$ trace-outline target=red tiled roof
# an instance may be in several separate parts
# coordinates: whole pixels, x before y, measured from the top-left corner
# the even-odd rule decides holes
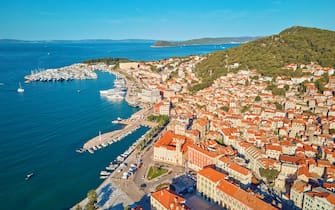
[[[335,205],[335,196],[332,194],[328,192],[320,192],[310,191],[312,192],[307,192],[307,196],[308,195],[311,197],[315,197],[315,196],[323,198],[325,198],[331,203],[334,205]]]
[[[282,151],[282,147],[277,145],[266,145],[266,150],[272,150],[280,152]]]
[[[182,135],[179,135],[175,134],[171,131],[166,131],[159,140],[155,143],[154,147],[164,147],[167,149],[172,150],[176,150],[176,139],[179,140],[183,141],[182,147],[181,149],[183,153],[187,151],[189,145],[193,143],[194,142],[190,139]]]
[[[218,184],[217,188],[224,193],[232,197],[247,206],[252,209],[263,210],[273,210],[278,209],[271,205],[251,194],[245,191],[233,184],[225,180],[223,180]]]
[[[191,210],[185,204],[185,199],[182,197],[164,188],[164,189],[157,191],[151,194],[152,197],[164,206],[164,207],[172,210],[181,209],[184,205],[184,209],[187,210]],[[171,209],[172,205],[170,204],[173,204],[173,208]]]
[[[226,177],[228,176],[224,174],[219,172],[216,170],[212,168],[208,167],[206,168],[205,168],[199,171],[198,174],[204,177],[205,177],[213,182],[215,182],[215,183],[225,178]]]
[[[243,167],[235,163],[231,163],[229,166],[229,168],[236,171],[241,174],[245,175],[245,176],[251,173],[249,169]]]

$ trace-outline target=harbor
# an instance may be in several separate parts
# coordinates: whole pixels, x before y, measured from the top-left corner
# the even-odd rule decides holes
[[[97,79],[97,75],[94,71],[97,69],[94,66],[81,63],[77,63],[79,64],[74,64],[72,65],[59,68],[43,70],[39,70],[31,71],[31,74],[24,77],[26,83],[41,81],[41,82],[56,81],[63,81],[78,80]]]

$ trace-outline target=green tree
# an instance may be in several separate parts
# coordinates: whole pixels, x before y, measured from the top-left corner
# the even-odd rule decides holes
[[[88,203],[89,204],[87,204],[85,209],[88,210],[92,210],[96,209],[95,205],[97,202],[97,194],[95,190],[93,189],[91,190],[87,193]]]
[[[82,208],[79,204],[76,206],[76,210],[82,210]]]
[[[283,108],[282,104],[278,103],[280,102],[275,101],[274,103],[275,105],[277,110],[283,110]]]
[[[285,89],[283,88],[276,88],[278,87],[272,89],[272,94],[274,95],[278,95],[285,96]]]
[[[255,102],[257,102],[261,101],[261,98],[258,94],[255,98]]]
[[[224,145],[223,139],[224,138],[216,138],[216,142],[222,145],[223,143]]]
[[[229,108],[228,106],[222,106],[220,109],[226,112],[228,112]]]
[[[85,210],[96,210],[96,206],[95,208],[94,204],[88,203],[86,206]]]
[[[246,86],[250,85],[249,84],[249,80],[246,80],[245,85]]]
[[[278,171],[274,169],[269,169],[259,168],[259,171],[261,176],[266,178],[267,180],[267,182],[271,182],[275,180],[279,174],[279,171]]]
[[[249,110],[249,106],[246,106],[246,105],[242,107],[241,112],[244,113]]]
[[[286,84],[285,86],[284,84],[284,88],[287,92],[288,91],[290,87],[288,87],[290,86]]]

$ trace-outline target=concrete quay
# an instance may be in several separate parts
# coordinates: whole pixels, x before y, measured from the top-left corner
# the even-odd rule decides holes
[[[103,134],[99,133],[99,135],[89,140],[84,144],[82,149],[79,150],[82,151],[87,151],[93,154],[95,150],[100,149],[123,139],[126,136],[132,133],[139,128],[140,128],[141,125],[146,126],[152,127],[156,126],[156,123],[147,121],[147,117],[152,113],[152,107],[148,107],[148,108],[143,109],[133,114],[129,119],[117,121],[119,123],[125,124],[126,126],[124,128],[106,133]]]

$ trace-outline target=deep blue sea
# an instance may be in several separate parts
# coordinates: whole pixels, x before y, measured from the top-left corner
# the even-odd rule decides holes
[[[217,45],[195,46],[163,48],[150,48],[151,42],[70,42],[0,43],[0,197],[1,209],[53,210],[67,209],[85,197],[87,191],[100,185],[99,173],[117,156],[128,148],[133,142],[147,131],[146,127],[141,128],[121,141],[96,152],[92,155],[88,153],[79,154],[74,151],[79,148],[89,139],[97,135],[99,131],[106,132],[121,128],[121,127],[110,122],[118,117],[126,118],[139,109],[128,106],[125,101],[117,103],[109,102],[99,96],[99,90],[111,88],[115,77],[111,74],[98,72],[98,80],[93,80],[43,83],[43,82],[24,84],[24,76],[28,74],[35,69],[60,67],[80,62],[86,59],[105,57],[123,57],[136,60],[153,60],[195,54],[203,54],[237,45]],[[22,95],[16,91],[20,81],[25,91]],[[24,176],[32,171],[35,175],[27,182]],[[81,92],[77,93],[78,88]]]

